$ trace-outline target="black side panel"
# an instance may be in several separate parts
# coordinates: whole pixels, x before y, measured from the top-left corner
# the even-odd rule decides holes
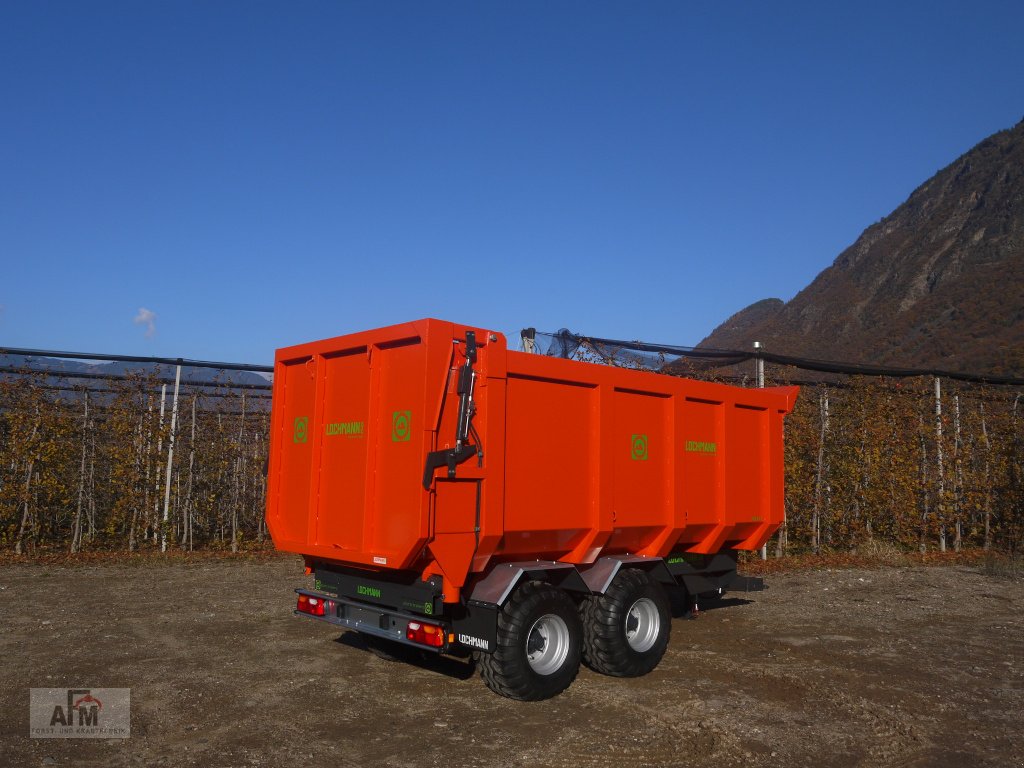
[[[712,555],[686,553],[673,553],[664,559],[669,570],[679,583],[683,585],[689,594],[694,595],[718,590],[729,586],[736,577],[737,556],[735,551],[725,551]]]
[[[441,580],[438,576],[428,581],[421,581],[413,574],[386,574],[317,563],[314,569],[316,590],[334,596],[353,599],[427,616],[439,616],[444,608],[441,599]]]

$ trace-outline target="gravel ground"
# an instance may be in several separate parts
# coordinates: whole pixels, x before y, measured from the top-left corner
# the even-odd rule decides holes
[[[15,565],[0,567],[0,705],[0,765],[22,766],[72,765],[225,766],[349,765],[442,766],[811,766],[1024,766],[1024,581],[989,576],[966,566],[799,571],[771,576],[766,591],[730,596],[695,620],[676,619],[666,657],[653,673],[641,679],[611,679],[584,669],[568,692],[544,703],[517,703],[489,693],[470,664],[440,659],[418,664],[382,661],[355,638],[327,625],[292,616],[294,587],[309,584],[296,557],[261,560],[59,566]],[[131,737],[123,740],[29,739],[29,687],[130,687]]]

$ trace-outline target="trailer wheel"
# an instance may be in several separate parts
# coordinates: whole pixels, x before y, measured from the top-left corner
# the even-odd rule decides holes
[[[583,660],[586,665],[598,672],[617,677],[637,677],[647,674],[657,666],[663,656],[669,641],[671,622],[669,601],[662,587],[644,571],[634,568],[622,568],[603,595],[587,597],[582,603],[580,609],[584,632]]]
[[[479,654],[478,661],[484,682],[493,691],[505,697],[523,701],[532,701],[550,698],[564,691],[576,677],[581,659],[582,627],[575,603],[564,591],[539,581],[531,581],[518,588],[498,614],[497,644],[493,654]]]

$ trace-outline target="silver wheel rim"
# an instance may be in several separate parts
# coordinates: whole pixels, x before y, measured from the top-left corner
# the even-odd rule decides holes
[[[562,667],[568,655],[570,644],[569,630],[567,624],[559,615],[547,614],[535,620],[527,635],[526,646],[526,655],[530,666],[538,675],[550,675]]]
[[[626,615],[626,639],[631,649],[640,653],[648,651],[655,645],[659,634],[661,619],[659,611],[654,601],[645,597],[636,601],[629,609]]]

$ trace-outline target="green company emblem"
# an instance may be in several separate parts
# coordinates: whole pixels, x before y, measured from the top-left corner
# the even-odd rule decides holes
[[[410,422],[411,418],[411,411],[393,411],[392,434],[392,440],[395,442],[405,442],[410,440],[411,430]]]
[[[646,434],[633,434],[631,444],[631,458],[634,460],[648,460],[648,438]]]
[[[713,442],[691,441],[693,440],[685,442],[685,451],[698,453],[713,454],[717,453],[717,444]]]
[[[293,443],[306,443],[308,436],[308,417],[303,416],[295,418],[294,422]]]
[[[381,598],[382,594],[380,589],[378,588],[362,585],[357,585],[356,590],[359,595],[375,598]]]
[[[324,584],[321,579],[317,578],[314,583],[314,589],[331,595],[336,597],[336,590],[334,586],[330,584]]]
[[[429,601],[423,603],[411,600],[407,600],[402,602],[402,607],[410,610],[422,613],[426,615],[433,615],[433,603]]]

